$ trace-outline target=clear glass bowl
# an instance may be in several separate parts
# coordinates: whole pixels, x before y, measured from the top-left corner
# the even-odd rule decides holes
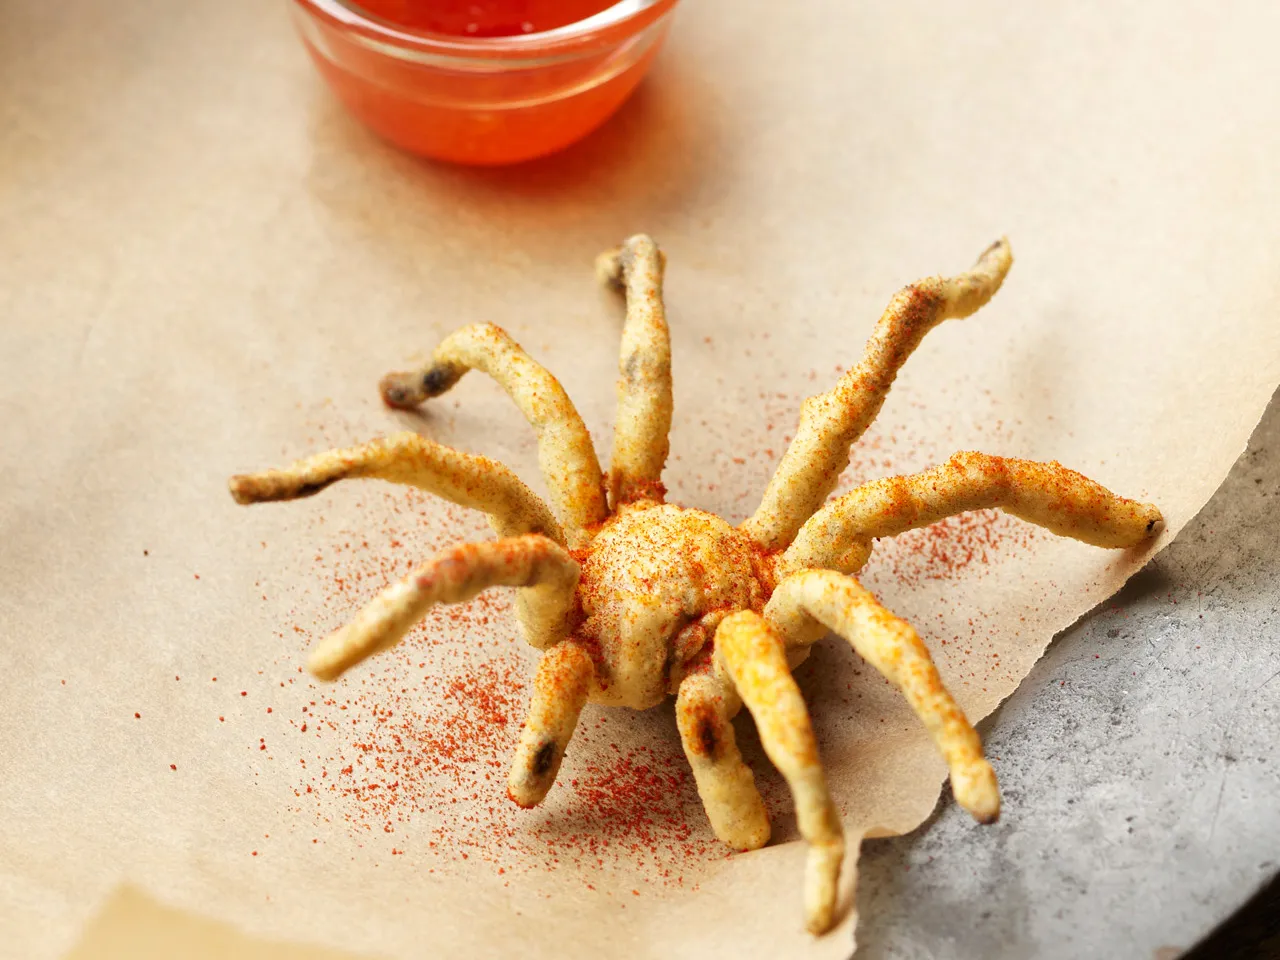
[[[295,24],[319,71],[349,110],[377,133],[406,150],[429,157],[469,164],[494,165],[523,161],[559,150],[596,128],[622,104],[644,76],[667,31],[676,0],[624,0],[581,22],[539,33],[481,38],[431,35],[409,31],[376,18],[345,0],[292,0]]]

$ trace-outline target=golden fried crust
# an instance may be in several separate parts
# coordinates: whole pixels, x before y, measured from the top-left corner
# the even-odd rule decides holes
[[[579,568],[577,562],[556,542],[536,534],[490,542],[460,545],[447,549],[380,594],[357,614],[356,618],[321,642],[308,659],[309,670],[320,679],[332,680],[372,654],[394,645],[434,604],[465,602],[487,588],[500,585],[528,587],[520,593],[520,616],[528,641],[541,649],[559,642],[567,633]]]
[[[809,715],[790,671],[828,629],[836,632],[903,693],[949,765],[956,800],[982,822],[994,821],[1001,805],[996,779],[972,727],[945,687],[921,638],[848,575],[866,563],[874,540],[980,507],[997,507],[1063,535],[1106,547],[1130,547],[1154,535],[1163,524],[1157,508],[1121,498],[1062,466],[962,452],[930,472],[872,482],[819,509],[848,461],[848,448],[874,419],[901,366],[931,328],[947,318],[969,316],[998,290],[1013,260],[1006,240],[992,245],[966,275],[924,280],[897,293],[880,319],[860,361],[830,392],[805,401],[799,428],[755,514],[737,529],[712,514],[664,503],[661,480],[672,413],[669,337],[662,300],[664,257],[651,238],[639,234],[597,260],[598,274],[626,295],[614,453],[607,490],[588,432],[560,383],[497,327],[477,324],[448,336],[423,370],[384,377],[383,398],[393,407],[412,407],[451,388],[469,369],[480,369],[500,383],[535,429],[541,466],[559,519],[504,466],[407,434],[302,460],[287,469],[232,478],[231,491],[239,503],[306,497],[345,477],[374,477],[413,485],[488,513],[502,540],[448,549],[381,594],[313,652],[309,666],[319,678],[330,679],[399,639],[434,604],[466,601],[488,586],[515,585],[517,615],[529,643],[544,651],[507,785],[512,800],[525,807],[539,803],[552,785],[585,702],[645,709],[676,693],[676,720],[704,807],[718,837],[733,848],[752,849],[767,843],[770,828],[764,805],[736,744],[731,718],[745,704],[755,720],[765,751],[789,783],[808,850],[804,893],[807,927],[818,934],[832,926],[844,848],[843,830],[829,795]]]
[[[839,874],[844,852],[843,828],[829,795],[807,709],[788,667],[783,640],[774,627],[759,614],[741,611],[724,619],[715,636],[715,668],[720,681],[732,683],[755,721],[765,752],[787,781],[795,799],[799,830],[809,845],[804,895],[807,928],[815,934],[825,932],[833,924]]]
[[[231,477],[230,490],[236,502],[243,504],[294,499],[314,495],[337,481],[350,478],[375,478],[417,487],[456,503],[486,512],[499,537],[512,537],[536,532],[564,545],[564,534],[544,503],[504,465],[477,455],[466,454],[411,433],[402,433],[355,447],[323,453],[298,461],[287,468]]]
[[[525,352],[503,329],[491,324],[476,324],[456,330],[437,347],[429,364],[420,371],[388,374],[379,385],[386,404],[399,408],[411,408],[450,389],[468,370],[477,369],[493,378],[504,389],[531,424],[537,437],[539,464],[570,547],[583,546],[589,539],[589,529],[603,520],[607,512],[601,471],[591,438],[581,418],[559,381]]]
[[[581,711],[587,700],[594,672],[592,659],[584,649],[569,639],[551,647],[543,656],[536,674],[529,712],[519,740],[508,780],[508,796],[519,805],[528,809],[540,803],[554,782]]]
[[[620,247],[597,258],[597,275],[608,284],[622,289],[626,299],[626,319],[622,334],[613,452],[608,481],[611,506],[643,499],[662,502],[665,492],[660,479],[669,451],[669,433],[672,416],[671,350],[662,292],[665,258],[651,237],[636,234]]]
[[[984,756],[978,735],[943,684],[926,646],[911,626],[887,610],[853,578],[830,571],[809,570],[788,576],[779,584],[765,610],[766,620],[775,625],[788,644],[810,645],[828,629],[847,640],[857,653],[901,691],[922,722],[949,766],[955,800],[981,822],[991,823],[999,816],[1000,800],[995,774]]]
[[[737,746],[731,718],[740,705],[736,692],[711,671],[705,670],[687,676],[680,685],[676,705],[676,716],[683,747],[694,774],[699,795],[716,836],[728,846],[741,850],[757,849],[767,843],[770,836],[768,816],[751,772],[743,761]]]
[[[582,560],[582,578],[577,592],[585,619],[577,632],[600,649],[601,658],[592,702],[643,710],[662,702],[675,688],[689,660],[696,655],[703,641],[719,618],[737,609],[761,610],[769,594],[761,575],[772,562],[746,536],[715,515],[674,505],[627,504],[599,530]]]
[[[849,449],[876,417],[898,372],[928,331],[946,319],[968,317],[997,292],[1013,261],[1009,243],[1004,238],[986,249],[970,272],[951,278],[931,277],[905,288],[895,295],[878,322],[860,362],[843,376],[832,391],[808,399],[803,405],[796,434],[768,486],[759,507],[741,528],[768,549],[783,549],[834,488],[849,459]]]
[[[822,567],[854,572],[865,562],[875,538],[890,537],[961,512],[995,507],[1059,534],[1099,547],[1122,548],[1136,546],[1157,535],[1163,528],[1162,514],[1156,506],[1120,497],[1090,479],[1055,462],[1043,463],[962,451],[940,466],[915,475],[886,478],[868,483],[830,502],[808,520],[783,556],[783,568]]]

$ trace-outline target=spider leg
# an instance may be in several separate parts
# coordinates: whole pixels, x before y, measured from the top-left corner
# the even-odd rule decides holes
[[[559,381],[525,352],[503,329],[491,324],[476,324],[456,330],[437,347],[430,362],[418,371],[387,374],[379,385],[385,403],[395,408],[412,409],[425,400],[445,393],[469,370],[478,369],[498,382],[532,425],[537,437],[539,463],[570,546],[582,546],[589,538],[588,528],[602,521],[607,514],[602,475],[592,440],[581,418]]]
[[[508,796],[521,807],[530,808],[540,803],[554,782],[581,711],[587,700],[594,674],[594,665],[588,652],[570,639],[553,645],[543,656],[536,673],[529,711],[518,744],[508,779]]]
[[[559,642],[567,635],[579,570],[577,562],[559,545],[544,536],[532,535],[451,547],[415,569],[409,576],[382,591],[356,615],[355,619],[320,642],[308,659],[309,670],[320,679],[332,680],[371,655],[394,645],[435,604],[465,602],[493,585],[526,587],[517,594],[517,611],[527,640],[542,650]]]
[[[759,614],[743,610],[723,619],[716,633],[714,662],[718,676],[731,682],[754,718],[765,752],[787,781],[795,798],[799,829],[809,845],[804,896],[807,928],[814,933],[825,932],[833,923],[839,873],[844,853],[844,837],[839,817],[829,795],[807,709],[788,667],[784,642],[775,628]]]
[[[660,479],[669,451],[669,433],[672,416],[671,350],[662,292],[665,256],[647,234],[629,238],[620,248],[604,253],[596,260],[597,273],[601,281],[624,291],[626,302],[626,318],[622,334],[613,453],[607,481],[611,506],[638,500],[664,501],[665,491]]]
[[[849,447],[862,435],[878,413],[899,370],[930,329],[947,319],[969,317],[997,292],[1013,261],[1009,241],[1002,239],[987,249],[969,272],[951,278],[931,277],[900,290],[893,298],[878,321],[860,362],[846,373],[830,392],[809,398],[803,405],[797,431],[754,514],[742,526],[744,531],[764,547],[776,550],[786,546],[832,491],[849,460]]]
[[[1163,517],[1156,506],[1120,497],[1090,479],[1055,462],[1043,463],[962,451],[935,468],[914,475],[886,478],[868,483],[828,503],[807,522],[783,556],[783,568],[822,567],[854,572],[866,562],[874,538],[893,536],[961,512],[983,508],[998,508],[1056,533],[1107,549],[1133,547],[1153,537],[1163,528]]]
[[[735,689],[711,672],[689,674],[680,684],[676,704],[676,716],[683,747],[692,769],[699,794],[716,836],[728,846],[742,850],[758,849],[769,840],[770,829],[766,811],[750,770],[744,762],[737,747],[731,718],[741,704]]]
[[[564,545],[564,534],[544,503],[504,465],[480,456],[463,453],[411,433],[403,433],[350,448],[326,452],[303,459],[284,469],[234,476],[228,485],[235,500],[242,504],[295,499],[314,495],[339,480],[351,478],[376,478],[417,487],[461,505],[485,511],[500,538],[536,532]]]
[[[984,756],[978,735],[944,686],[928,650],[913,627],[887,610],[855,578],[826,570],[804,570],[781,580],[763,613],[790,644],[810,645],[829,630],[843,637],[859,655],[901,691],[930,734],[949,767],[953,792],[958,803],[982,823],[993,823],[999,815],[1000,800],[996,776]]]

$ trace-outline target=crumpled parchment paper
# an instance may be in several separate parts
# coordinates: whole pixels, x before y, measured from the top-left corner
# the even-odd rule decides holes
[[[742,719],[741,734],[775,819],[775,845],[733,857],[715,844],[684,769],[669,708],[641,715],[590,708],[547,805],[524,814],[504,800],[501,780],[535,658],[517,639],[505,592],[430,617],[401,647],[334,686],[314,686],[300,670],[306,648],[412,563],[453,540],[487,535],[480,518],[401,489],[352,482],[300,503],[243,510],[225,492],[227,475],[403,428],[506,460],[539,490],[531,433],[494,386],[476,375],[418,417],[381,409],[374,384],[465,321],[499,322],[562,378],[607,457],[620,307],[592,284],[592,256],[639,229],[666,247],[677,409],[667,480],[674,499],[740,519],[751,510],[794,425],[800,401],[852,362],[889,295],[920,275],[961,270],[998,234],[1011,236],[1017,262],[1001,294],[976,317],[934,331],[903,373],[876,426],[856,450],[845,484],[927,466],[962,448],[1061,461],[1165,511],[1172,537],[1225,476],[1280,378],[1280,184],[1273,172],[1280,141],[1280,11],[1272,4],[998,4],[686,3],[650,80],[606,129],[561,156],[514,170],[442,168],[393,152],[349,120],[314,77],[280,3],[12,0],[0,8],[0,587],[6,658],[0,801],[0,953],[17,957],[141,955],[158,943],[281,954],[285,942],[356,956],[689,957],[847,956],[855,916],[816,942],[801,930],[801,859],[789,799]],[[975,721],[1015,688],[1054,633],[1114,592],[1147,558],[1060,542],[1020,522],[982,513],[881,548],[863,579],[926,636],[952,689]],[[900,697],[830,638],[799,671],[850,838],[912,830],[937,802],[944,769]]]

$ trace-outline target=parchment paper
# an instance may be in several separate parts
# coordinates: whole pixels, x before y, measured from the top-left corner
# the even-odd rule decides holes
[[[565,155],[514,171],[472,171],[425,164],[387,149],[342,113],[312,74],[280,3],[10,0],[0,7],[0,464],[0,601],[5,629],[3,784],[0,789],[0,952],[17,957],[106,955],[108,931],[136,931],[135,957],[168,916],[198,949],[218,950],[213,930],[367,956],[840,957],[850,952],[853,915],[817,942],[801,931],[799,846],[786,794],[741,720],[740,733],[774,815],[776,845],[730,858],[714,843],[683,768],[669,708],[642,715],[588,708],[557,788],[539,811],[523,815],[502,798],[502,775],[535,656],[518,642],[504,593],[431,618],[399,648],[333,687],[313,687],[299,670],[306,648],[412,563],[454,539],[487,535],[479,518],[399,489],[351,483],[304,502],[243,510],[225,493],[226,476],[405,427],[506,460],[540,491],[530,432],[496,388],[476,375],[421,416],[395,416],[379,406],[373,385],[464,321],[500,322],[561,377],[607,457],[620,307],[592,285],[593,254],[638,229],[666,246],[677,409],[668,481],[674,499],[740,520],[754,505],[806,396],[852,362],[891,292],[919,276],[962,269],[998,234],[1010,235],[1018,261],[1003,291],[979,316],[935,331],[907,367],[844,482],[921,468],[961,448],[1064,461],[1125,494],[1158,502],[1176,534],[1223,478],[1280,378],[1277,5],[926,3],[686,3],[651,80],[608,128]],[[976,721],[1012,690],[1055,632],[1112,593],[1145,560],[1057,541],[1018,522],[980,514],[881,550],[863,578],[925,634],[951,687]],[[831,639],[799,670],[850,838],[913,829],[936,803],[944,769],[897,695]]]

